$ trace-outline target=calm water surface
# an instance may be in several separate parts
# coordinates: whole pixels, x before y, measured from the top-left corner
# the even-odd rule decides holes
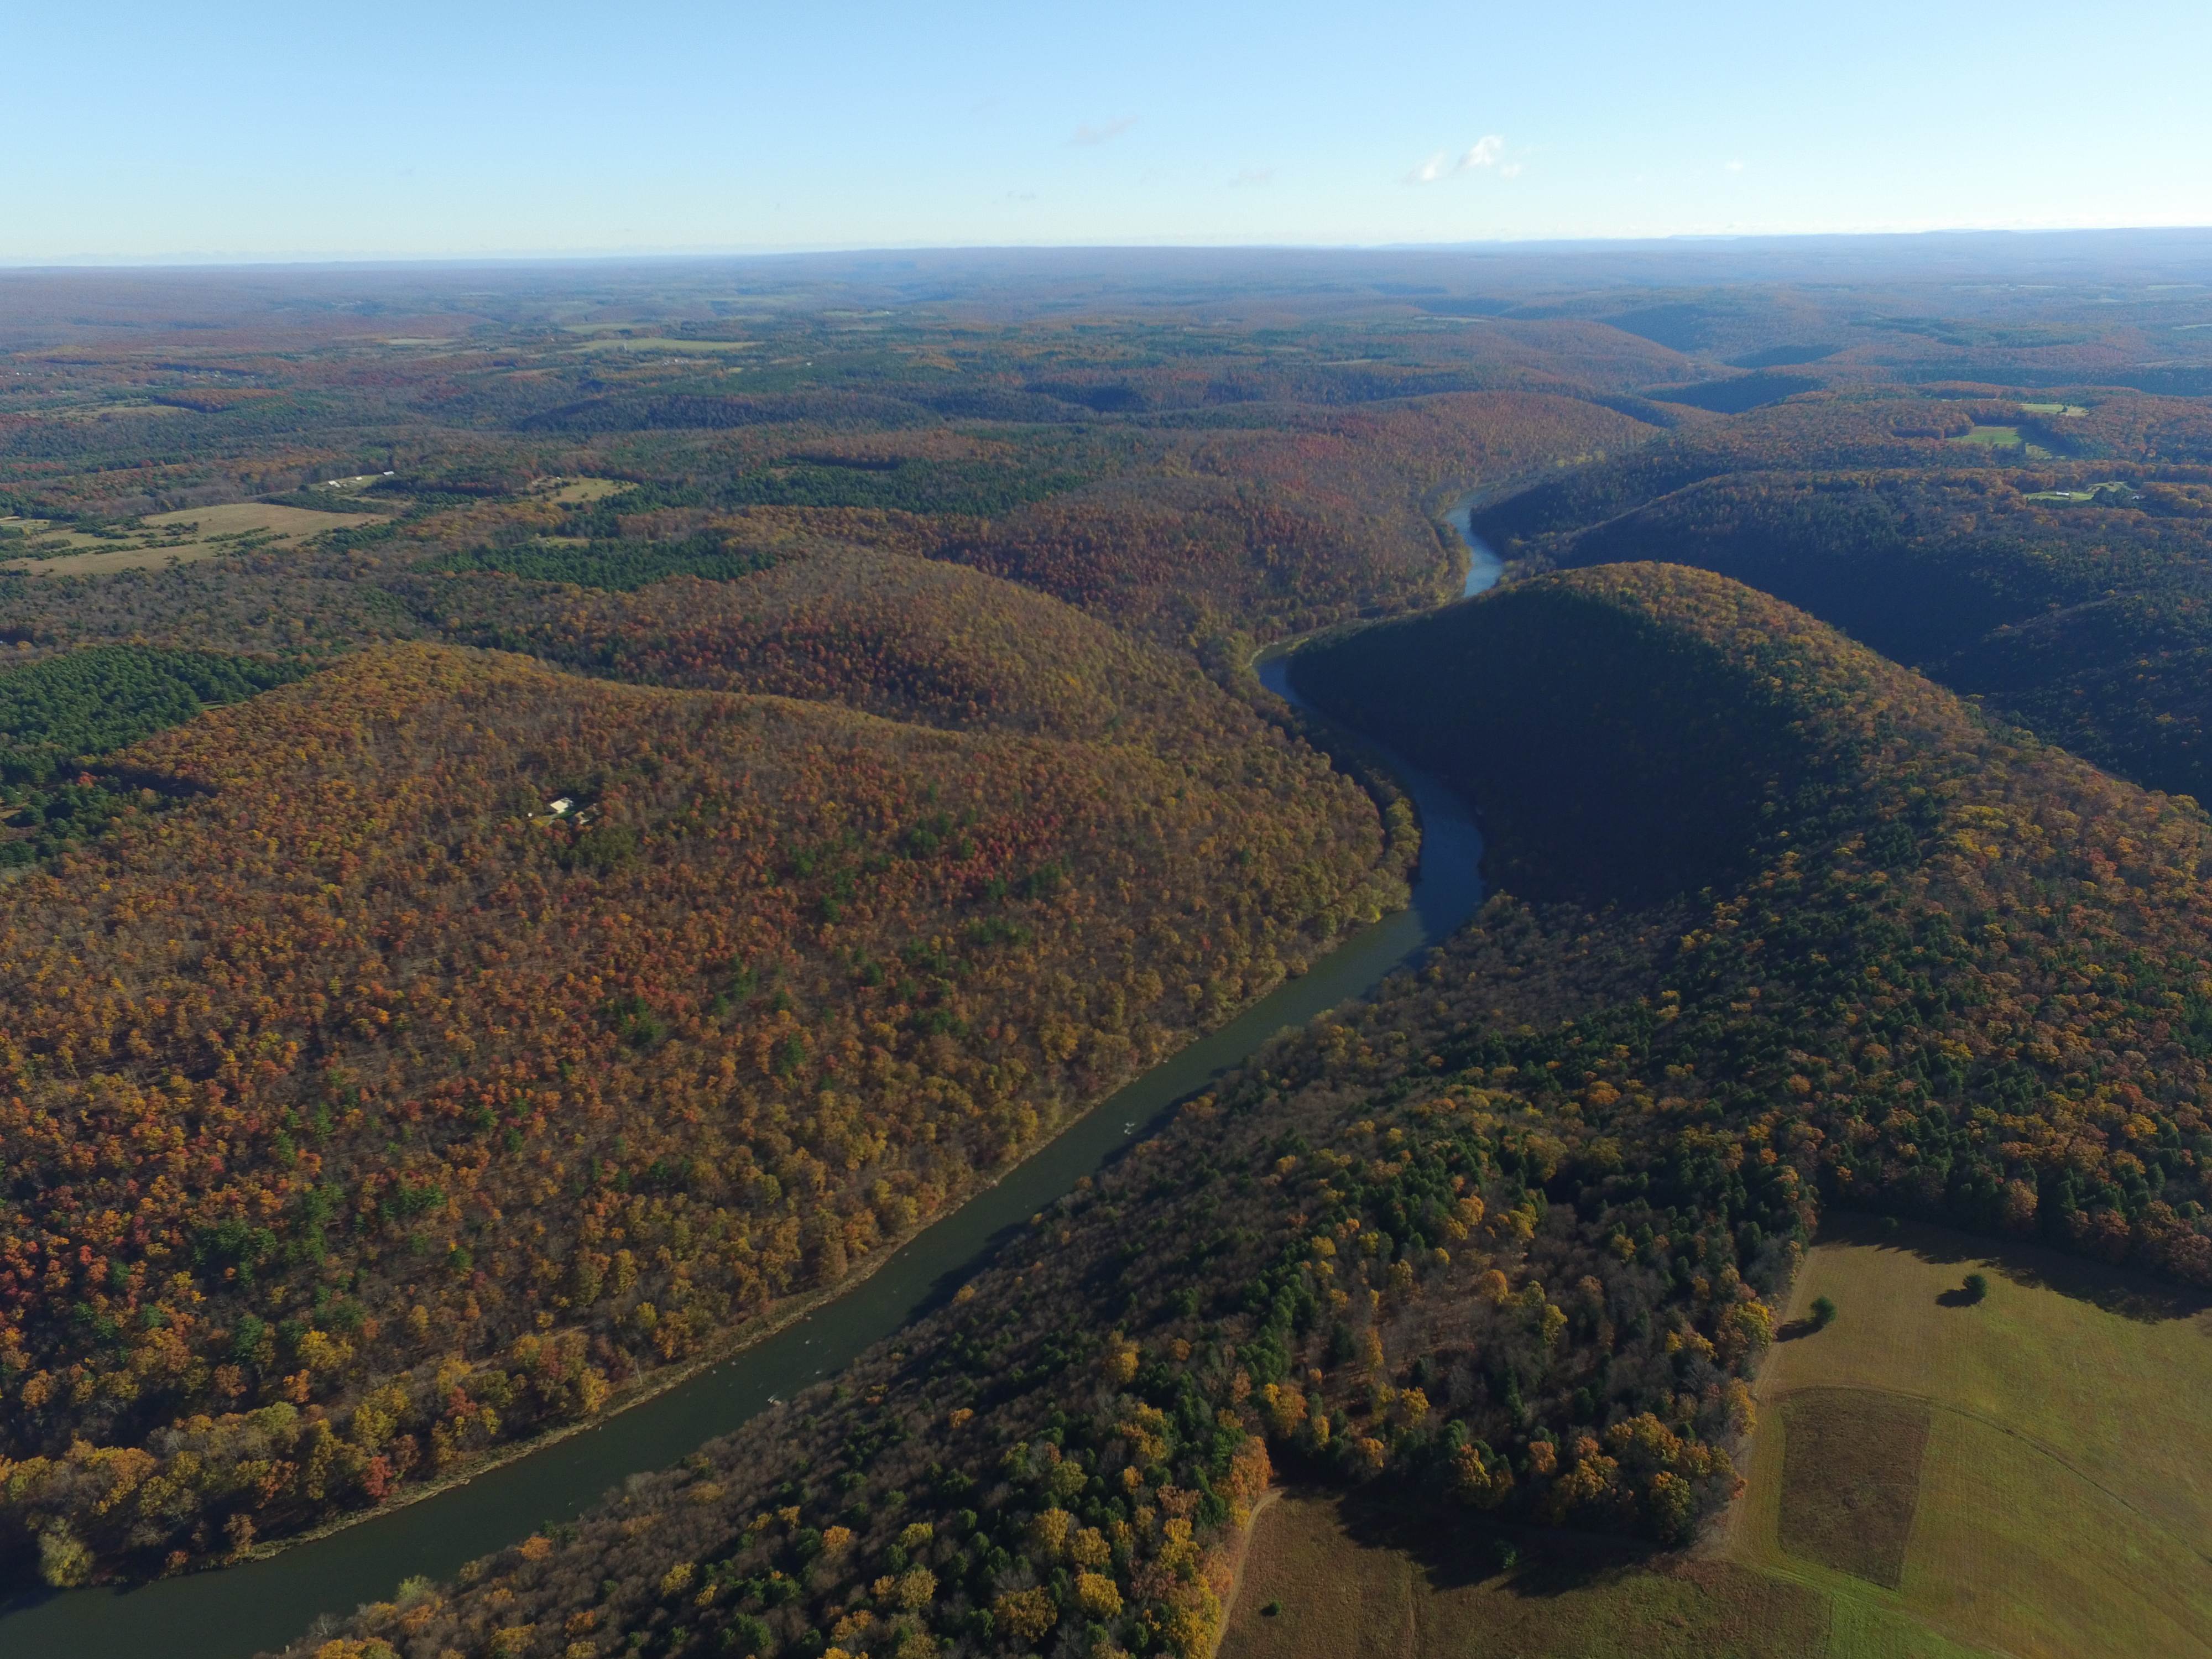
[[[20,1601],[0,1611],[0,1659],[241,1659],[300,1636],[318,1616],[386,1597],[410,1575],[447,1578],[464,1563],[589,1507],[629,1474],[665,1466],[832,1372],[946,1297],[1030,1217],[1111,1160],[1177,1103],[1246,1059],[1276,1034],[1372,990],[1389,972],[1459,929],[1481,904],[1480,836],[1467,805],[1440,781],[1382,750],[1416,805],[1425,838],[1410,907],[1360,932],[1310,969],[1116,1093],[992,1188],[915,1237],[869,1279],[799,1323],[600,1425],[444,1492],[260,1561],[125,1590],[87,1589]],[[1468,532],[1469,502],[1447,516],[1469,544],[1468,595],[1495,584],[1500,562]],[[1275,653],[1257,665],[1264,684],[1294,702],[1290,653]]]

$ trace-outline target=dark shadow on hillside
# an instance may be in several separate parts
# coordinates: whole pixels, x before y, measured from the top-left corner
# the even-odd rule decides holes
[[[1962,1273],[1980,1267],[2014,1285],[2051,1291],[2131,1320],[2150,1324],[2212,1315],[2212,1294],[2157,1279],[2143,1272],[2095,1261],[2026,1241],[1971,1234],[1925,1223],[1832,1209],[1822,1218],[1816,1243],[1843,1243],[1904,1250],[1930,1264],[1960,1266]],[[1943,1293],[1938,1299],[1946,1307],[1972,1304],[1962,1288]]]
[[[1825,383],[1816,376],[1755,372],[1728,378],[1644,388],[1644,395],[1657,401],[1681,404],[1722,414],[1743,414],[1779,401],[1800,392],[1816,389]]]
[[[1355,1492],[1340,1500],[1339,1512],[1347,1534],[1364,1547],[1393,1550],[1419,1566],[1432,1589],[1441,1591],[1504,1579],[1503,1588],[1519,1596],[1563,1596],[1644,1567],[1660,1553],[1631,1540],[1594,1538],[1540,1528],[1508,1528],[1487,1524],[1461,1507],[1409,1497],[1401,1492],[1387,1498]]]
[[[1534,904],[1630,908],[1675,902],[1705,887],[1725,888],[1756,866],[1778,805],[1834,786],[1833,768],[1770,687],[1704,639],[1577,587],[1558,584],[1478,596],[1420,616],[1322,637],[1290,659],[1296,690],[1328,717],[1355,726],[1481,806],[1486,872],[1496,885]]]

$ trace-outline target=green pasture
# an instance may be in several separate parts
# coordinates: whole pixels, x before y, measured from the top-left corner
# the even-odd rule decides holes
[[[1826,1240],[1809,1253],[1760,1383],[1760,1423],[1746,1453],[1747,1491],[1716,1532],[1686,1556],[1491,1532],[1473,1516],[1406,1518],[1355,1497],[1295,1496],[1269,1506],[1256,1523],[1222,1649],[1223,1659],[1327,1659],[1350,1654],[1421,1659],[1965,1659],[1987,1655],[2081,1659],[2212,1652],[2212,1415],[2201,1408],[2212,1382],[2212,1305],[2150,1282],[2028,1247],[2001,1247],[1935,1230],[1860,1228]],[[1839,1312],[1818,1331],[1804,1314],[1824,1295]],[[1978,1302],[1963,1289],[1968,1272],[1989,1282]]]

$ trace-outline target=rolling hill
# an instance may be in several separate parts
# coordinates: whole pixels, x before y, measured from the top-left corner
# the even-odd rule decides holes
[[[2206,1283],[2204,1046],[2194,1010],[2208,982],[2203,816],[2021,740],[1929,683],[1753,591],[1675,567],[1627,566],[1559,576],[1309,648],[1297,683],[1340,713],[1367,686],[1382,736],[1485,791],[1506,885],[1476,926],[1378,996],[1286,1036],[1116,1167],[1050,1210],[951,1303],[847,1372],[584,1517],[360,1615],[324,1654],[368,1655],[418,1642],[468,1650],[828,1651],[1041,1650],[1060,1642],[1200,1656],[1220,1635],[1238,1540],[1273,1481],[1377,1495],[1433,1532],[1537,1528],[1680,1547],[1738,1500],[1760,1412],[1753,1382],[1787,1323],[1821,1214],[1848,1208],[1927,1216]],[[1632,787],[1670,766],[1686,780],[1656,805],[1709,814],[1729,856],[1685,864],[1662,837],[1630,900],[1590,889],[1594,814],[1653,807]],[[1783,1587],[1698,1629],[1824,1630],[1825,1604]],[[1714,1566],[1704,1589],[1629,1584],[1643,1610],[1686,1620],[1735,1568]],[[1515,792],[1571,787],[1542,761],[1546,745],[1583,744],[1577,799],[1534,805]],[[1712,742],[1702,711],[1731,685],[1746,744]],[[1392,674],[1419,684],[1423,702],[1389,701]],[[1516,897],[1515,882],[1573,898]]]
[[[928,566],[904,589],[770,592],[842,641],[835,688],[793,667],[809,659],[795,621],[755,680],[815,698],[617,684],[510,654],[419,644],[361,650],[307,680],[175,726],[111,758],[134,775],[171,781],[179,803],[61,855],[0,892],[0,1102],[9,1156],[0,1204],[0,1367],[11,1402],[0,1449],[3,1524],[64,1583],[105,1565],[176,1566],[461,1470],[491,1449],[585,1416],[722,1346],[797,1296],[829,1289],[1190,1033],[1222,1019],[1402,890],[1372,804],[1319,757],[1199,675],[1055,604],[963,572]],[[742,665],[759,637],[694,604],[680,649]],[[931,625],[1030,628],[1032,656],[981,655]],[[949,697],[972,731],[863,714],[887,687],[921,713]],[[1116,690],[1126,723],[1078,694]]]

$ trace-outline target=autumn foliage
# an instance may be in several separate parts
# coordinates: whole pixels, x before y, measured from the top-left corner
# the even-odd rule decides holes
[[[1775,1310],[1824,1205],[1870,1204],[2027,1232],[2202,1279],[2201,1071],[2190,1010],[2204,988],[2201,817],[2009,735],[1926,682],[1749,589],[1680,568],[1631,565],[1553,578],[1334,647],[1409,663],[1432,685],[1534,721],[1611,697],[1605,664],[1635,677],[1662,726],[1686,680],[1733,677],[1765,756],[1773,809],[1715,884],[1599,914],[1496,897],[1478,924],[1382,994],[1283,1039],[1095,1183],[1085,1183],[946,1307],[827,1384],[549,1538],[492,1556],[416,1606],[363,1608],[354,1639],[417,1638],[469,1650],[516,1626],[751,1651],[1038,1650],[1067,1639],[1185,1656],[1207,1653],[1221,1618],[1223,1550],[1274,1473],[1389,1489],[1463,1525],[1516,1520],[1681,1542],[1738,1491],[1733,1453],[1753,1422],[1749,1379],[1778,1330]],[[1535,632],[1556,666],[1515,701],[1487,650],[1512,631]],[[1513,778],[1464,753],[1458,763],[1500,799]]]
[[[2144,792],[1980,715],[1928,682],[1751,589],[1678,566],[1602,566],[1353,637],[1316,663],[1318,685],[1354,681],[1380,704],[1389,679],[1440,666],[1469,689],[1466,704],[1506,720],[1623,710],[1626,687],[1643,700],[1612,728],[1635,764],[1712,781],[1711,756],[1749,770],[1696,809],[1684,794],[1658,803],[1668,811],[1701,810],[1733,867],[1676,870],[1672,885],[1692,906],[1670,970],[1727,997],[1673,1037],[1695,1079],[1676,1091],[1734,1120],[1760,1100],[1784,1099],[1819,1140],[1820,1179],[1834,1194],[1987,1227],[2034,1231],[2077,1249],[2212,1284],[2212,1236],[2200,1161],[2212,1148],[2200,1103],[2212,1079],[2208,823],[2195,805]],[[1613,810],[1603,768],[1583,771],[1578,792],[1538,819],[1502,815],[1498,858],[1535,880],[1589,878],[1573,835],[1532,838],[1522,826],[1595,822]],[[1504,802],[1518,784],[1563,782],[1530,745],[1466,746],[1463,732],[1442,721],[1397,738]],[[1740,688],[1736,741],[1717,749],[1673,687],[1733,674]],[[1560,647],[1613,625],[1644,646],[1588,656]],[[1504,672],[1534,655],[1554,664],[1548,682]]]
[[[1054,730],[1060,686],[1040,684],[1018,732],[946,732],[813,702],[611,685],[514,657],[425,646],[362,652],[313,679],[153,738],[126,754],[131,767],[185,783],[197,796],[7,888],[0,922],[8,1186],[0,1219],[0,1364],[9,1401],[0,1489],[16,1534],[68,1529],[100,1556],[142,1563],[222,1552],[453,1468],[496,1443],[592,1413],[641,1375],[712,1350],[793,1293],[832,1285],[1121,1079],[1269,985],[1392,891],[1374,807],[1316,757],[1200,679],[1071,617],[1069,666],[1103,677],[1082,646],[1132,652],[1126,696],[1174,698],[1178,720],[1107,738]]]

